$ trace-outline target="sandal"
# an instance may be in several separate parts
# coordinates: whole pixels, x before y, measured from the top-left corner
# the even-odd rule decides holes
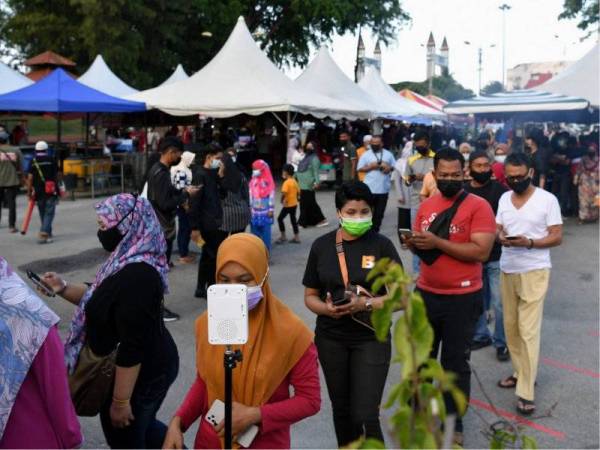
[[[301,243],[300,239],[297,239],[295,238],[289,241],[294,244],[299,244]]]
[[[499,381],[498,382],[497,384],[500,388],[509,389],[515,388],[517,383],[517,378],[512,375],[508,377]]]
[[[534,413],[536,408],[535,409],[535,405],[534,401],[527,400],[520,397],[518,397],[518,401],[517,406],[516,408],[518,413],[522,415],[528,416]]]
[[[287,242],[287,239],[282,238],[278,238],[275,242],[277,244],[283,244]]]

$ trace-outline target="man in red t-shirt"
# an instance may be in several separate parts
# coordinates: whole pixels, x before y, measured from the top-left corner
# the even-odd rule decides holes
[[[411,238],[403,239],[403,243],[412,251],[438,250],[442,254],[429,265],[421,258],[420,274],[416,284],[425,302],[428,318],[434,331],[434,340],[431,355],[435,359],[442,344],[441,363],[445,370],[453,372],[457,375],[457,385],[468,398],[470,393],[470,346],[476,322],[481,312],[483,302],[482,263],[487,261],[495,239],[496,231],[495,219],[492,209],[484,199],[468,193],[459,205],[454,216],[450,222],[449,239],[444,239],[427,230],[439,214],[451,207],[455,201],[463,196],[464,158],[457,150],[445,148],[436,153],[434,160],[434,174],[439,192],[422,203],[417,213]],[[455,429],[455,442],[462,445],[462,419],[457,417]],[[456,405],[448,395],[445,400],[448,413],[456,413]]]

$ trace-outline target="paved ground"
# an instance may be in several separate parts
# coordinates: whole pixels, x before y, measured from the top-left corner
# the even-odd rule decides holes
[[[578,226],[570,221],[566,224],[564,245],[553,252],[554,269],[544,315],[541,357],[538,380],[537,401],[540,416],[553,405],[557,404],[551,417],[534,418],[524,424],[524,430],[537,439],[540,447],[553,448],[599,448],[599,300],[598,229],[596,225]],[[38,217],[33,218],[30,236],[8,235],[5,214],[0,230],[0,254],[18,269],[31,268],[37,271],[56,270],[72,281],[91,280],[104,255],[96,238],[96,223],[90,199],[75,202],[65,201],[58,206],[55,224],[55,244],[41,246],[36,244],[35,236],[39,223]],[[167,325],[178,345],[181,360],[179,376],[171,389],[158,416],[167,422],[183,398],[195,375],[195,365],[193,325],[196,317],[205,310],[205,302],[193,298],[196,266],[178,266],[170,274],[172,292],[167,301],[168,306],[182,315],[183,320]],[[271,280],[274,291],[312,327],[315,317],[304,307],[301,280],[311,242],[328,229],[312,229],[302,232],[302,245],[274,247]],[[495,387],[496,380],[511,373],[510,363],[498,363],[491,348],[474,352],[472,361],[490,399],[503,415],[513,418],[515,403],[513,394]],[[319,414],[294,426],[292,432],[292,446],[298,448],[333,448],[335,444],[329,399],[322,382],[322,408]],[[465,421],[465,446],[469,448],[489,448],[482,433],[487,427],[483,420],[490,422],[495,421],[486,397],[474,381],[471,407]],[[97,418],[82,419],[86,448],[106,447]],[[73,308],[61,299],[48,302],[62,318],[60,328],[64,335]],[[318,199],[333,226],[335,216],[332,192],[320,192]],[[394,239],[395,210],[389,205],[382,232]],[[388,379],[388,388],[398,378],[398,366],[391,369]],[[195,427],[186,434],[186,443],[192,446]],[[19,197],[19,217],[23,218],[25,199]],[[406,266],[410,266],[408,253],[401,253]]]

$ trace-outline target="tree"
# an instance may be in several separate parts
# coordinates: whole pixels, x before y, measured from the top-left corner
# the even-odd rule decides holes
[[[125,81],[139,88],[147,88],[162,82],[179,62],[191,73],[202,68],[223,45],[240,15],[244,16],[257,41],[275,63],[306,65],[311,46],[317,46],[329,40],[334,35],[356,30],[359,26],[370,28],[384,44],[393,41],[400,25],[410,19],[398,0],[354,0],[350,6],[346,0],[282,1],[278,0],[109,0],[4,0],[5,8],[0,10],[0,34],[7,48],[16,50],[20,61],[50,48],[76,61],[80,67],[87,67],[98,53],[102,54],[113,70]],[[202,32],[210,32],[211,37],[204,37]]]
[[[484,95],[491,95],[497,93],[503,92],[504,88],[501,82],[497,81],[491,81],[491,82],[486,85],[486,86],[482,88],[481,94]]]
[[[442,74],[444,75],[434,77],[432,82],[433,94],[442,98],[448,101],[454,101],[473,97],[474,93],[470,90],[465,88],[459,83],[449,74]],[[422,82],[400,82],[391,85],[394,90],[399,91],[406,88],[422,95],[427,95],[429,92],[429,82],[426,80]]]
[[[600,21],[600,17],[599,4],[598,0],[564,0],[563,7],[563,12],[559,15],[558,20],[579,18],[578,28],[585,30],[592,28],[584,37],[584,39],[598,32],[598,25]]]

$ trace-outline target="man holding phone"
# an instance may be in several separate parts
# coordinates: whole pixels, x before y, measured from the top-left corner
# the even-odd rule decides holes
[[[544,300],[548,289],[551,265],[550,248],[560,245],[562,241],[562,219],[559,203],[555,196],[540,188],[535,187],[532,183],[533,170],[530,158],[523,153],[514,153],[507,157],[505,163],[505,171],[507,182],[512,191],[506,193],[500,198],[496,220],[498,228],[498,238],[503,247],[500,263],[501,273],[501,287],[506,338],[515,371],[513,375],[499,381],[499,387],[509,389],[516,388],[516,394],[518,398],[517,411],[525,416],[535,412],[534,389],[538,363]]]
[[[420,275],[416,283],[418,292],[422,295],[434,334],[434,341],[431,352],[431,358],[437,358],[441,343],[441,364],[445,370],[454,372],[457,376],[457,385],[468,399],[470,392],[470,346],[476,322],[480,314],[483,301],[482,263],[487,261],[494,242],[496,230],[493,211],[484,199],[463,192],[463,175],[464,157],[456,150],[444,147],[434,157],[434,172],[439,192],[422,203],[416,215],[413,236],[409,238],[401,235],[403,243],[412,251],[437,251],[438,256],[434,259],[421,259]],[[437,216],[441,216],[458,205],[448,224],[448,238],[443,238],[429,231]],[[462,445],[463,418],[457,417],[455,428],[455,443]],[[451,396],[444,396],[448,414],[457,414],[457,408]]]

